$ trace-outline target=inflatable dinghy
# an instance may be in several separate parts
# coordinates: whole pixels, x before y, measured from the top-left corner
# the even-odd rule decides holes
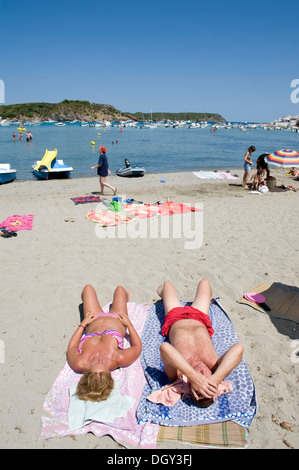
[[[125,159],[125,168],[120,168],[120,169],[116,171],[117,176],[126,177],[140,177],[145,175],[147,173],[146,172],[145,168],[137,166],[131,166],[129,160],[127,159]]]

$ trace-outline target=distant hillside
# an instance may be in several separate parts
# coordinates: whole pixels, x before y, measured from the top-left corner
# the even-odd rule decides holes
[[[120,111],[110,105],[90,103],[89,101],[79,101],[65,100],[59,103],[45,103],[41,102],[6,105],[0,106],[0,116],[4,119],[11,119],[27,121],[30,120],[40,120],[44,121],[48,120],[61,121],[70,121],[75,120],[92,122],[106,120],[112,121],[134,119],[132,115]]]
[[[92,122],[106,120],[110,121],[129,120],[156,120],[184,120],[201,121],[205,120],[210,122],[214,121],[225,122],[224,118],[218,114],[212,113],[169,113],[165,112],[145,113],[140,112],[134,113],[125,113],[110,105],[91,103],[89,101],[69,100],[65,100],[59,103],[36,102],[19,104],[5,105],[0,106],[0,116],[4,119],[27,121],[39,120],[44,121],[50,120],[57,121],[72,121],[74,120]]]
[[[150,120],[152,119],[156,121],[163,120],[178,121],[182,120],[189,121],[197,121],[218,122],[226,122],[226,120],[220,115],[216,113],[204,113],[184,112],[176,113],[160,112],[146,113],[138,112],[133,114],[137,120]]]

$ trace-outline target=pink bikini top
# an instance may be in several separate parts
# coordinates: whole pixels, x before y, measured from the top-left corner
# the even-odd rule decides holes
[[[124,349],[124,339],[122,335],[116,330],[109,330],[105,329],[102,333],[92,333],[84,335],[82,337],[79,342],[78,350],[81,354],[82,350],[82,345],[84,341],[91,337],[97,336],[108,335],[112,336],[113,337],[117,340],[119,350],[120,349]],[[103,316],[111,316],[117,318],[118,318],[118,315],[113,313],[107,312],[109,313],[103,313],[99,314],[94,318],[97,318]]]

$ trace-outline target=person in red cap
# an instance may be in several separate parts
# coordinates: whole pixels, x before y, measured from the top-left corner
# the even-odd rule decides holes
[[[114,188],[106,182],[106,178],[110,172],[108,164],[108,160],[106,154],[106,149],[103,145],[99,148],[99,152],[100,154],[98,164],[89,168],[92,169],[98,168],[97,173],[99,176],[100,183],[101,187],[101,191],[100,194],[104,194],[104,187],[107,187],[113,191],[113,195],[116,195],[117,191],[116,187]]]

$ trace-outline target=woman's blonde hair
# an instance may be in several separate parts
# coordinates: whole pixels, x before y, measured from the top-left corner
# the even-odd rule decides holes
[[[114,383],[112,378],[110,372],[105,372],[95,373],[87,370],[83,375],[78,383],[76,391],[76,396],[80,399],[85,401],[90,400],[88,401],[98,402],[106,400],[109,397],[114,386]]]

